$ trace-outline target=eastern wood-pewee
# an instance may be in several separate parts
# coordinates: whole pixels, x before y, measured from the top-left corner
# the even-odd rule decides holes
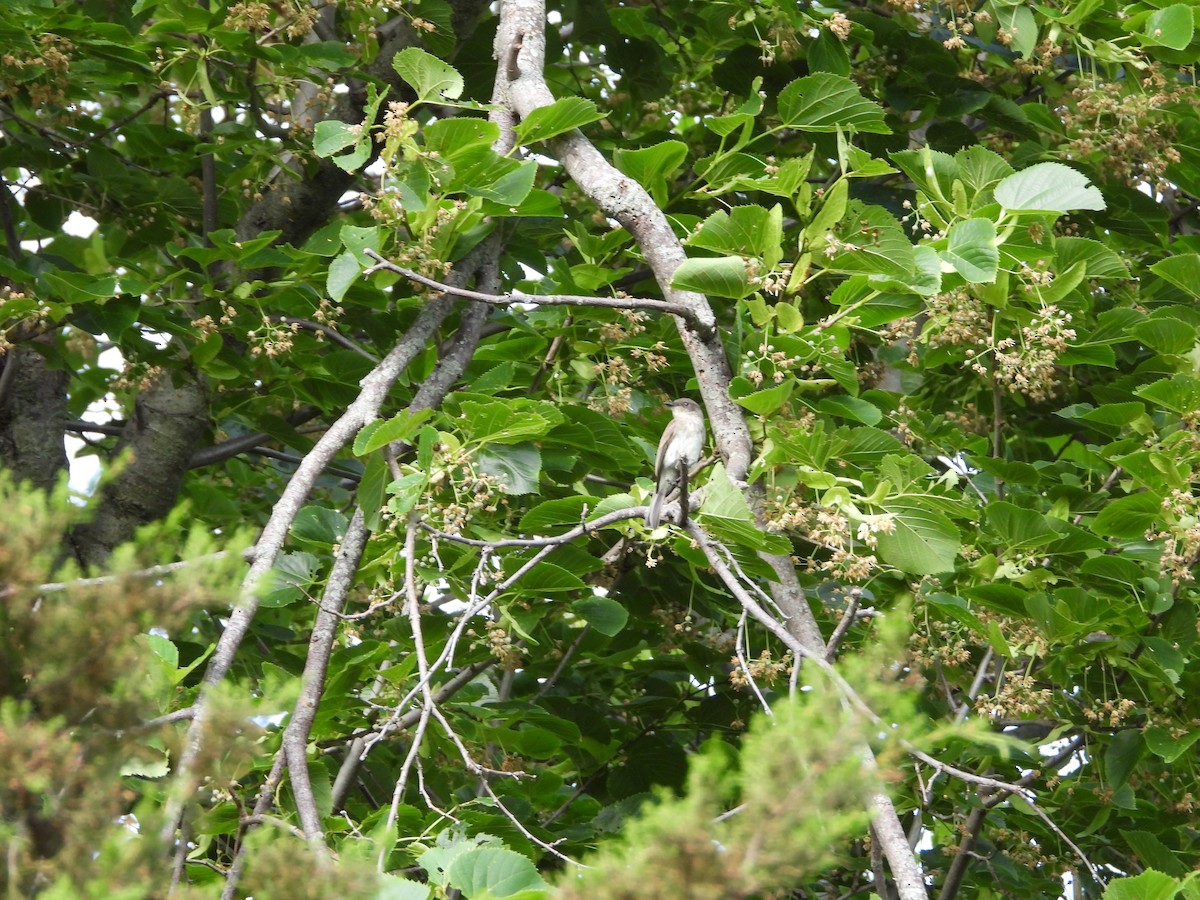
[[[672,410],[673,418],[665,429],[658,448],[655,465],[656,489],[646,520],[647,527],[656,528],[660,522],[662,503],[675,487],[681,487],[681,503],[680,524],[685,525],[687,521],[686,494],[686,482],[691,470],[699,461],[703,453],[707,437],[704,415],[699,405],[691,399],[683,398],[666,403]]]

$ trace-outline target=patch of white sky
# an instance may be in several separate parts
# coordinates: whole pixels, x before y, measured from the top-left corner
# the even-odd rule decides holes
[[[94,455],[80,455],[87,445],[82,438],[69,433],[64,440],[69,464],[69,485],[73,491],[85,495],[92,494],[100,474],[100,460]],[[108,394],[90,404],[82,416],[84,421],[102,424],[110,423],[120,410],[112,394]],[[95,220],[74,210],[63,225],[63,230],[66,234],[83,238],[89,238],[99,225]],[[100,353],[97,363],[100,367],[120,371],[124,366],[124,360],[118,348],[108,347]],[[107,335],[98,335],[98,340],[102,343],[107,343]]]

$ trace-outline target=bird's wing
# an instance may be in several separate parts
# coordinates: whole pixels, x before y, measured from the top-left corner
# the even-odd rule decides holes
[[[673,419],[665,428],[658,447],[655,464],[655,476],[656,480],[661,478],[667,449],[677,429],[677,422]]]

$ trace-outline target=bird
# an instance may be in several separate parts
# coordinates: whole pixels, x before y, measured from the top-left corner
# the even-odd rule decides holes
[[[662,503],[677,485],[681,491],[680,526],[687,524],[686,482],[691,468],[700,460],[708,436],[703,412],[696,402],[688,398],[672,400],[666,404],[672,411],[672,421],[666,426],[658,447],[655,465],[656,490],[645,521],[648,528],[657,528],[660,522]]]

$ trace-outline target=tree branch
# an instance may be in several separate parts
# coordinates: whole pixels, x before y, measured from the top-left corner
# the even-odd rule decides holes
[[[337,421],[333,423],[302,461],[275,505],[255,547],[255,557],[244,580],[239,600],[232,611],[205,673],[200,692],[195,704],[196,712],[189,729],[166,806],[162,839],[167,844],[173,840],[185,797],[190,794],[195,764],[200,752],[209,693],[225,676],[258,608],[258,583],[273,564],[284,543],[290,526],[322,471],[363,426],[376,417],[392,385],[408,365],[424,348],[436,329],[450,312],[454,301],[442,296],[423,309],[406,335],[361,382],[361,392]]]
[[[633,298],[608,298],[578,295],[549,294],[545,295],[532,295],[517,291],[503,296],[459,288],[452,288],[409,269],[394,264],[370,248],[366,248],[363,252],[378,262],[363,271],[364,277],[383,270],[392,271],[414,282],[440,291],[487,304],[505,306],[517,303],[527,303],[537,305],[562,305],[599,308],[645,310],[672,314],[684,319],[691,327],[699,330],[704,327],[692,309],[685,304],[651,299]]]
[[[128,452],[127,462],[119,472],[103,485],[93,520],[75,529],[72,537],[81,562],[100,565],[116,546],[130,539],[139,526],[163,517],[174,507],[191,455],[209,428],[208,391],[193,373],[181,373],[177,383],[169,374],[162,375],[141,395],[117,445],[117,453]]]
[[[358,506],[340,542],[340,547],[320,602],[319,609],[310,637],[302,678],[302,688],[281,739],[281,752],[285,754],[293,792],[305,837],[315,845],[323,840],[323,832],[309,773],[307,755],[308,739],[323,695],[330,658],[340,619],[366,544],[368,534],[362,509]]]
[[[732,482],[744,482],[751,461],[752,443],[741,409],[731,399],[728,390],[731,374],[724,347],[716,328],[716,319],[704,295],[672,287],[674,272],[687,257],[667,218],[642,186],[612,166],[578,129],[552,140],[552,148],[569,175],[606,215],[618,220],[635,238],[667,301],[691,311],[689,319],[678,318],[680,336],[698,374],[700,389],[715,439]],[[505,0],[494,47],[497,59],[508,61],[499,67],[509,77],[508,99],[522,120],[536,109],[551,105],[555,99],[544,80],[545,46],[545,0]]]
[[[723,555],[718,552],[716,543],[693,521],[685,529],[701,549],[713,570],[746,611],[783,642],[797,657],[809,659],[826,675],[848,703],[872,722],[878,722],[878,718],[863,702],[853,689],[824,657],[824,647],[811,651],[759,604],[742,585],[726,561],[728,551]],[[867,803],[872,815],[873,826],[896,882],[901,900],[923,900],[927,897],[923,876],[917,865],[891,799],[880,786],[868,788]],[[856,748],[866,770],[876,774],[877,766],[873,753],[865,743]]]

